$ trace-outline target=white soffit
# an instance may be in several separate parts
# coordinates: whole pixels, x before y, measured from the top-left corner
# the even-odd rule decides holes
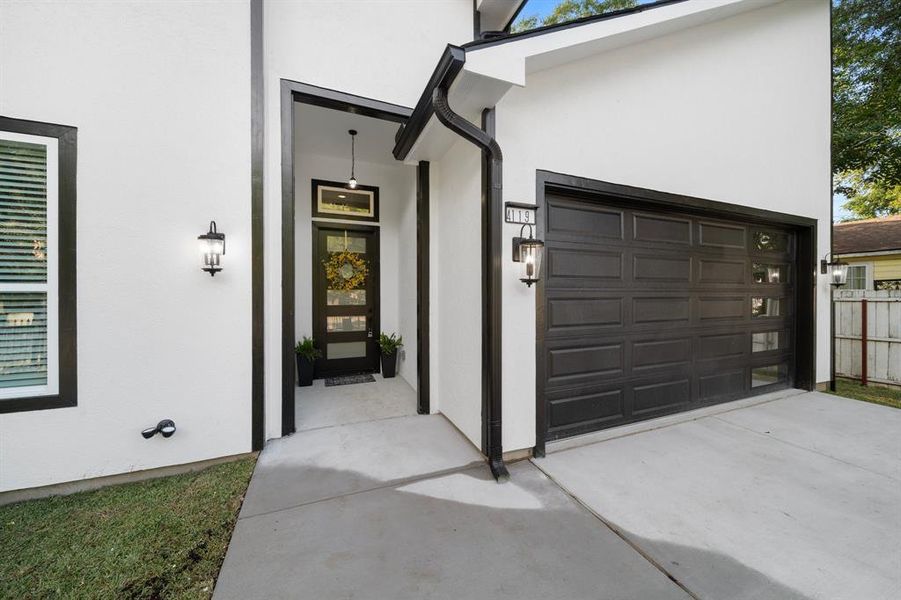
[[[451,86],[448,95],[448,103],[453,111],[465,117],[477,126],[481,127],[481,111],[486,107],[495,106],[513,85],[508,82],[484,76],[462,70]],[[421,133],[405,160],[406,163],[414,164],[421,160],[437,161],[443,156],[455,141],[461,139],[458,135],[448,129],[433,115]]]
[[[551,68],[619,47],[662,36],[679,30],[704,24],[770,5],[785,0],[688,0],[683,2],[566,28],[537,35],[524,37],[491,46],[467,48],[464,71],[509,82],[524,87],[527,74]]]

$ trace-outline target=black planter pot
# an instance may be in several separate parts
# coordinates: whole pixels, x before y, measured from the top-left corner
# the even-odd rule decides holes
[[[383,378],[394,378],[396,374],[397,358],[397,353],[396,351],[390,354],[381,353],[381,369]]]
[[[311,386],[313,381],[314,366],[313,362],[299,355],[296,355],[297,368],[298,372],[298,387]]]

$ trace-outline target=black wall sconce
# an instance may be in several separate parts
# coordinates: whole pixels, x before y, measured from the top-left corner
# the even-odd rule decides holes
[[[821,274],[829,275],[829,284],[836,287],[838,286],[845,285],[847,281],[848,267],[849,267],[848,263],[835,260],[831,261],[827,261],[825,258],[821,260],[820,267]]]
[[[532,226],[528,224],[521,226],[520,237],[514,237],[512,241],[513,261],[518,262],[522,264],[522,277],[519,279],[529,287],[534,283],[538,283],[539,279],[541,261],[544,248],[544,241],[534,238]],[[529,227],[529,238],[522,237],[525,227]]]
[[[221,258],[225,253],[225,234],[217,231],[216,221],[211,221],[208,233],[198,236],[202,261],[202,270],[208,272],[213,276],[218,272],[222,270],[221,262]]]
[[[176,431],[175,422],[169,419],[163,419],[155,427],[144,429],[141,433],[144,438],[148,439],[159,433],[165,438],[171,437]]]

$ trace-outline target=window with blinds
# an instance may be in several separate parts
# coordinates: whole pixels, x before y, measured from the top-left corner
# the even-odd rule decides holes
[[[57,139],[0,131],[0,398],[37,396],[56,393],[57,378],[55,371],[57,326],[55,322],[57,298],[55,247],[52,242],[56,228],[57,189],[56,185]]]

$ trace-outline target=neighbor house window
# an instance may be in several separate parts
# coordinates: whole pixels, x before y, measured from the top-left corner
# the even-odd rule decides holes
[[[74,270],[75,128],[0,117],[0,413],[75,405],[75,301]]]
[[[867,290],[867,265],[850,265],[848,268],[847,281],[843,289],[863,290]]]

